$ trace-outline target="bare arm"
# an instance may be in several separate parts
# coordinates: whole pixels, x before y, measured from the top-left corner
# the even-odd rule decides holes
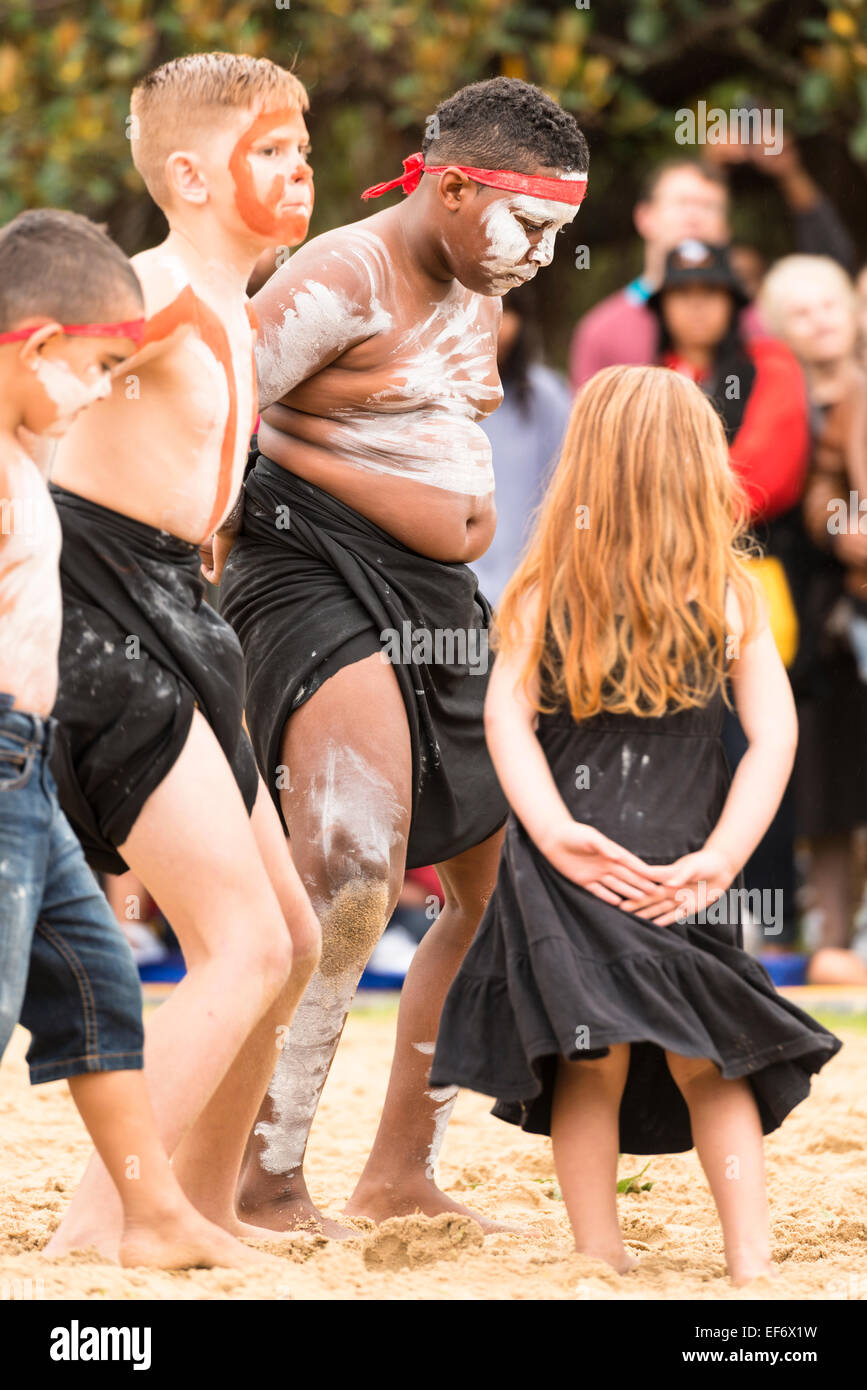
[[[355,239],[343,233],[321,235],[300,249],[269,279],[252,301],[259,325],[259,339],[256,350],[260,410],[264,411],[350,348],[364,341],[385,325],[389,315],[372,298],[369,273]]]
[[[743,642],[743,619],[734,594],[730,592],[727,607],[728,631],[740,639],[740,652],[733,661],[730,672],[737,712],[749,744],[735,772],[720,818],[701,849],[655,870],[666,885],[662,891],[626,904],[629,910],[663,927],[714,902],[728,889],[765,834],[779,806],[793,766],[798,734],[797,716],[789,680],[771,634],[765,606],[759,628],[751,641]]]
[[[731,863],[734,878],[759,844],[776,814],[792,770],[798,740],[798,721],[790,683],[775,644],[765,612],[762,625],[752,641],[742,644],[740,655],[732,662],[731,677],[737,712],[749,745],[735,772],[721,816],[705,847],[720,850]]]

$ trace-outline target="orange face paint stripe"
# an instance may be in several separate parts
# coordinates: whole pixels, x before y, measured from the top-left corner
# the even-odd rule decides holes
[[[275,210],[281,196],[285,189],[285,178],[281,175],[276,175],[264,199],[260,199],[256,191],[254,179],[248,161],[251,146],[260,137],[286,121],[292,113],[287,108],[280,111],[262,112],[236,143],[229,160],[229,169],[235,185],[235,202],[242,219],[253,230],[263,235],[271,235],[276,221]]]
[[[290,228],[284,225],[288,219],[277,217],[276,210],[287,186],[285,176],[276,174],[270,188],[263,198],[258,195],[249,159],[251,146],[262,136],[284,124],[298,113],[298,108],[286,108],[280,110],[262,112],[238,140],[229,159],[229,169],[235,185],[235,202],[240,215],[246,225],[259,234],[270,238],[281,232],[290,236]],[[296,220],[299,215],[296,211],[290,218]],[[311,196],[313,191],[311,178]]]
[[[187,326],[198,332],[199,336],[224,372],[228,391],[229,406],[221,450],[215,501],[203,538],[209,538],[228,507],[233,471],[238,413],[237,394],[229,338],[221,321],[215,312],[195,294],[191,286],[187,284],[177,297],[146,322],[144,345],[167,338],[180,327]],[[254,384],[254,404],[256,397],[256,389]]]

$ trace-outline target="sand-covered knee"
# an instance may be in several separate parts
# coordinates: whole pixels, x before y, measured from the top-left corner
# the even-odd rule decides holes
[[[322,977],[331,978],[341,974],[354,965],[364,965],[369,957],[383,932],[387,921],[389,904],[389,887],[386,879],[370,879],[358,878],[344,883],[334,896],[322,916],[322,951],[319,968]]]

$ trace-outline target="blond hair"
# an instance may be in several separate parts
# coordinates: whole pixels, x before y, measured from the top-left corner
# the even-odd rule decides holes
[[[283,107],[304,112],[310,107],[306,89],[295,75],[268,59],[222,52],[194,53],[166,63],[143,78],[132,91],[130,108],[132,117],[131,142],[133,160],[155,202],[162,206],[168,201],[169,190],[165,175],[165,162],[175,150],[194,143],[212,126],[216,108],[235,110],[256,106],[273,97]]]
[[[494,645],[507,655],[529,636],[529,653],[521,674],[525,684],[539,674],[539,709],[547,713],[567,704],[576,721],[602,710],[650,716],[706,704],[717,689],[726,690],[725,590],[729,580],[742,603],[746,641],[757,627],[757,587],[748,570],[747,502],[730,464],[724,430],[718,415],[697,386],[669,368],[620,366],[598,372],[576,397],[559,461],[522,562],[505,590],[495,624]],[[527,613],[535,614],[528,632]]]
[[[757,300],[758,306],[770,332],[785,341],[787,334],[786,316],[791,293],[805,282],[825,282],[838,294],[842,302],[854,313],[857,301],[856,288],[851,278],[838,262],[827,256],[795,254],[782,258],[773,265],[764,278]]]

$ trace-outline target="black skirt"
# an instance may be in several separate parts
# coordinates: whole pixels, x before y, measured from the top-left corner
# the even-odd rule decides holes
[[[498,1098],[492,1113],[533,1133],[550,1133],[552,1096],[558,1057],[577,1060],[603,1056],[614,1043],[631,1043],[630,1067],[620,1111],[620,1148],[627,1153],[682,1152],[693,1145],[688,1109],[669,1072],[663,1050],[715,1062],[724,1078],[749,1077],[765,1133],[770,1133],[809,1092],[810,1078],[843,1045],[837,1038],[776,991],[765,969],[742,949],[743,878],[739,878],[722,900],[683,922],[662,928],[605,902],[553,869],[513,815],[509,821],[496,887],[474,941],[446,998],[431,1073],[432,1086],[461,1085]],[[655,865],[701,849],[722,809],[731,777],[719,737],[724,706],[719,694],[703,709],[681,711],[656,719],[601,714],[578,725],[567,714],[540,718],[538,734],[569,812]],[[751,900],[770,920],[778,904]]]
[[[289,718],[329,677],[345,666],[378,652],[392,661],[408,719],[412,750],[413,800],[407,859],[409,868],[445,861],[487,839],[505,820],[507,807],[486,748],[482,718],[488,679],[487,636],[491,610],[468,566],[438,562],[413,551],[333,496],[260,455],[246,481],[242,528],[227,562],[221,585],[221,610],[239,635],[247,666],[246,718],[260,770],[281,813],[277,775],[283,731]]]
[[[128,836],[147,798],[161,783],[182,752],[197,706],[211,727],[226,756],[249,814],[258,793],[258,775],[250,742],[243,730],[243,661],[238,640],[230,627],[206,601],[197,546],[52,485],[63,533],[60,568],[63,599],[63,625],[59,661],[59,693],[53,712],[60,725],[52,763],[60,800],[93,868],[118,874],[128,868],[117,848]]]

